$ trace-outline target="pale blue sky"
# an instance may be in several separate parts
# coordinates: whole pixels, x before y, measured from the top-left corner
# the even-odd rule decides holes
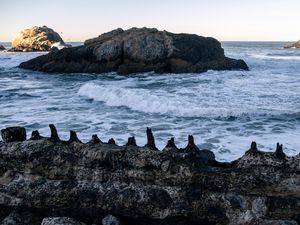
[[[194,33],[205,36],[211,36],[223,41],[228,40],[262,40],[279,41],[296,40],[300,39],[300,29],[299,25],[300,17],[300,0],[179,0],[68,0],[0,0],[0,41],[11,41],[17,34],[21,30],[36,25],[46,25],[59,32],[65,41],[80,41],[97,36],[102,33],[120,27],[126,29],[132,27],[155,27],[161,30],[166,30],[177,33],[181,32]]]

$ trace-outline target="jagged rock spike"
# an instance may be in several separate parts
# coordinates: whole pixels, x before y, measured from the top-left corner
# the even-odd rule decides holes
[[[277,144],[275,152],[275,156],[280,159],[285,159],[286,157],[286,155],[283,150],[283,145],[278,143]]]
[[[152,132],[151,128],[147,127],[146,133],[147,135],[147,144],[144,146],[150,148],[152,150],[158,150],[155,144],[155,141],[154,136]]]
[[[69,142],[78,142],[82,143],[77,136],[76,132],[72,130],[71,129],[70,134]]]
[[[257,143],[254,141],[252,141],[250,148],[247,152],[246,150],[246,153],[257,153],[258,151],[257,147]]]
[[[50,139],[54,141],[59,141],[60,139],[58,135],[56,127],[52,124],[49,125],[51,132],[51,134]]]
[[[134,136],[128,138],[128,143],[127,141],[126,146],[137,146],[136,141]]]
[[[183,150],[188,151],[199,151],[199,148],[195,145],[194,140],[194,139],[193,135],[189,135],[188,138],[188,143],[185,149]]]
[[[96,144],[101,143],[101,141],[95,133],[93,136],[92,134],[92,138],[90,142],[91,143]]]
[[[166,144],[165,148],[174,148],[178,149],[176,145],[175,146],[175,141],[173,136],[169,141],[168,139],[167,146]]]
[[[108,144],[116,145],[116,143],[114,139],[112,137],[110,140],[109,138]]]
[[[38,140],[42,138],[42,135],[41,137],[38,130],[33,130],[31,136],[30,140]]]

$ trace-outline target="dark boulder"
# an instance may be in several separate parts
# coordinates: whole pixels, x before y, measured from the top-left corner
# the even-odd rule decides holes
[[[24,127],[8,127],[10,128],[3,129],[1,130],[1,134],[3,141],[7,143],[9,142],[22,141],[26,140],[26,131]]]
[[[248,70],[248,67],[243,60],[237,60],[226,57],[220,43],[216,39],[203,37],[191,34],[176,34],[165,31],[158,31],[157,29],[141,28],[134,28],[127,30],[117,29],[86,41],[83,46],[75,47],[52,52],[20,64],[20,68],[49,72],[83,73],[93,73],[116,72],[123,74],[154,71],[158,73],[197,73],[204,72],[208,70],[232,70],[237,69]]]
[[[5,47],[2,45],[0,45],[0,51],[5,50]]]

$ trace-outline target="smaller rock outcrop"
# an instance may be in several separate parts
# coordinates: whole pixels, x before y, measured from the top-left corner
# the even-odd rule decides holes
[[[11,51],[22,52],[45,51],[50,51],[51,47],[54,45],[55,47],[60,46],[66,46],[63,40],[57,32],[56,32],[52,29],[45,26],[41,27],[35,26],[34,27],[26,29],[20,32],[18,36],[13,40],[12,45],[12,49],[9,50]],[[60,44],[55,44],[58,43]]]
[[[296,42],[291,45],[287,45],[283,47],[285,48],[300,48],[300,40]]]
[[[0,51],[6,50],[4,49],[6,48],[2,45],[0,45]]]

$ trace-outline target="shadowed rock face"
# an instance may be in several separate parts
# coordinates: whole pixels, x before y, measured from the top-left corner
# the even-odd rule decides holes
[[[5,50],[5,47],[2,45],[0,45],[0,51]]]
[[[56,52],[52,52],[47,55],[41,56],[24,63],[20,64],[20,68],[50,72],[64,72],[68,73],[72,72],[77,73],[81,72],[92,73],[117,72],[123,74],[154,71],[158,73],[197,73],[204,72],[211,69],[216,70],[224,70],[239,69],[248,70],[246,63],[242,60],[236,60],[225,57],[224,52],[219,42],[212,38],[207,38],[190,34],[175,34],[165,31],[159,31],[156,29],[140,28],[134,28],[127,30],[118,29],[103,34],[96,38],[85,41],[84,46],[65,49]]]
[[[12,49],[9,50],[12,51],[23,52],[44,51],[48,51],[50,50],[52,45],[56,43],[61,43],[61,45],[64,45],[64,42],[58,33],[52,30],[52,29],[45,26],[41,27],[34,26],[34,27],[26,29],[20,32],[18,36],[13,40],[12,45]]]
[[[283,47],[285,48],[300,48],[300,40],[291,45],[287,45]]]
[[[41,137],[38,132],[34,131],[31,138],[25,141],[17,142],[10,139],[6,142],[0,142],[0,217],[15,215],[17,211],[23,210],[21,215],[31,213],[33,218],[37,219],[44,224],[52,224],[56,221],[62,221],[58,224],[65,224],[66,217],[73,218],[69,224],[112,224],[111,221],[126,225],[161,225],[180,225],[212,224],[249,225],[262,224],[295,225],[300,222],[300,155],[288,157],[284,154],[282,146],[278,144],[275,152],[268,153],[259,151],[255,142],[251,143],[251,148],[238,160],[227,163],[222,163],[215,160],[213,153],[207,150],[201,150],[195,145],[193,136],[189,136],[187,147],[182,149],[177,148],[173,139],[169,140],[166,147],[161,151],[157,150],[151,129],[147,129],[147,143],[145,147],[137,146],[134,137],[130,137],[126,146],[104,143],[94,134],[90,143],[81,143],[74,131],[70,131],[70,138],[67,142],[60,140],[56,128],[51,124],[51,138]]]

